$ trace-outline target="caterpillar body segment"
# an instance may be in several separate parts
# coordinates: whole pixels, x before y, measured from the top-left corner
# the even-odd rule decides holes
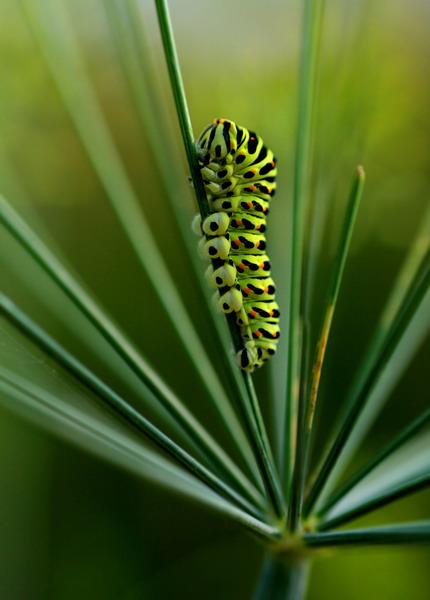
[[[269,203],[276,190],[276,159],[258,135],[226,119],[218,119],[204,129],[195,145],[211,213],[202,223],[199,215],[193,220],[193,230],[203,236],[199,243],[199,251],[202,256],[212,261],[206,272],[206,278],[210,286],[218,289],[214,296],[214,303],[218,311],[226,313],[235,312],[244,347],[237,353],[237,362],[242,369],[250,372],[263,365],[275,352],[279,335],[279,308],[275,300],[275,285],[270,273],[271,265],[266,252],[266,217],[269,211]]]

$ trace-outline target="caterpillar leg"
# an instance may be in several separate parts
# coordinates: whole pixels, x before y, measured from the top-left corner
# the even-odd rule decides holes
[[[236,356],[236,361],[240,368],[251,373],[255,368],[258,358],[257,348],[253,342],[247,342],[244,347],[244,348],[239,351]]]
[[[232,287],[224,293],[220,294],[216,293],[213,298],[216,309],[219,312],[229,313],[232,312],[239,312],[242,307],[242,296],[240,292],[236,287]]]
[[[217,212],[211,214],[202,222],[200,214],[195,215],[192,222],[192,229],[195,234],[200,236],[200,235],[204,234],[208,236],[217,236],[224,235],[227,233],[230,223],[230,216],[224,212]]]

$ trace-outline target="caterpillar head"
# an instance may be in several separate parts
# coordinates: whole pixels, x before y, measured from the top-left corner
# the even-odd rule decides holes
[[[231,162],[231,157],[237,149],[237,129],[234,122],[226,119],[218,119],[203,130],[196,144],[196,151],[199,159],[206,164],[213,160],[217,161],[224,160]]]

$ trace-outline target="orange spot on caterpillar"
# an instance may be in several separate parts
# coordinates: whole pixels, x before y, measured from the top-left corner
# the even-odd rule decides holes
[[[272,335],[273,338],[277,338],[277,332],[274,332]]]
[[[253,173],[256,173],[258,171],[254,168],[249,170]]]
[[[250,189],[253,191],[257,189],[255,185],[250,185],[249,188]]]
[[[254,242],[256,243],[254,244],[256,248],[258,248],[260,244],[260,241],[256,241],[258,242]]]
[[[261,268],[264,268],[265,263],[263,262],[259,264],[260,269]]]
[[[240,247],[241,243],[239,240],[233,240],[232,243],[233,244],[237,247]]]
[[[250,200],[247,204],[248,207],[251,208],[252,208],[253,205],[251,201]]]
[[[236,221],[236,226],[242,226],[243,224],[244,223],[240,220],[241,221],[237,220]]]
[[[272,161],[271,162],[272,167],[275,167],[275,163],[276,162]]]
[[[248,288],[244,288],[243,291],[244,292],[248,295],[251,294],[251,290]]]
[[[269,315],[272,317],[274,313],[274,312],[272,309],[270,312],[269,310]]]
[[[257,312],[253,310],[250,310],[249,312],[249,316],[250,314],[253,318],[254,317],[257,315]]]
[[[261,337],[262,335],[262,333],[258,330],[257,329],[254,333],[254,335],[258,336],[256,337]]]
[[[257,224],[255,227],[255,229],[259,230],[261,226],[261,224]]]
[[[244,270],[245,270],[246,266],[242,263],[241,263],[237,266],[240,268]]]
[[[267,286],[265,287],[264,288],[264,292],[267,293],[269,288]]]

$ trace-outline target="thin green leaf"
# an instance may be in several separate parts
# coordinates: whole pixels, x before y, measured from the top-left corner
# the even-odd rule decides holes
[[[187,340],[183,347],[190,357],[194,367],[239,451],[252,471],[255,464],[246,437],[221,384],[206,349],[201,342],[139,205],[139,201],[132,187],[101,110],[86,69],[64,0],[46,0],[43,4],[28,0],[21,0],[52,76],[93,167],[103,186],[114,211],[126,234],[128,239],[151,282],[167,315],[181,340]],[[43,25],[48,18],[51,24],[48,29]]]
[[[291,494],[290,510],[292,514],[291,519],[299,520],[301,515],[303,492],[307,469],[307,464],[313,421],[317,399],[319,382],[332,322],[351,239],[357,213],[361,198],[365,176],[362,167],[358,167],[354,180],[346,209],[337,249],[333,264],[331,278],[329,286],[324,317],[320,331],[312,373],[311,386],[309,398],[306,394],[300,403],[298,419],[299,423],[297,434],[296,452],[294,468],[292,478],[292,488],[296,492]]]
[[[309,175],[311,164],[311,140],[313,113],[315,108],[315,83],[317,67],[317,51],[323,4],[321,0],[311,0],[304,4],[304,22],[298,103],[298,117],[294,174],[292,227],[291,238],[291,257],[288,335],[287,380],[285,437],[284,456],[284,478],[287,489],[289,489],[291,470],[296,451],[297,429],[300,425],[294,416],[298,411],[297,407],[299,388],[300,358],[299,354],[301,325],[300,320],[301,293],[302,283],[303,243],[305,207],[309,191]],[[293,509],[289,511],[288,524],[291,531],[297,528],[297,512],[293,507],[297,504],[296,497],[297,489],[292,486],[289,492]]]
[[[31,340],[59,363],[112,408],[119,415],[134,428],[145,435],[177,461],[217,492],[225,496],[255,516],[261,516],[254,506],[244,499],[209,470],[196,460],[144,417],[96,376],[73,356],[62,347],[42,329],[12,303],[7,297],[0,293],[0,312],[17,327]],[[247,489],[245,495],[254,503],[256,490]]]
[[[313,547],[322,547],[350,545],[356,547],[362,545],[385,545],[400,544],[423,543],[430,543],[430,521],[421,521],[423,522],[402,523],[402,524],[342,531],[337,532],[310,534],[304,534],[303,539],[306,546]]]
[[[414,421],[396,436],[369,461],[346,481],[326,500],[321,508],[317,512],[317,516],[322,517],[351,490],[362,480],[386,459],[418,433],[424,427],[430,422],[430,408]]]
[[[169,12],[165,0],[155,0],[159,25],[163,43],[166,60],[171,83],[171,87],[175,102],[181,131],[195,192],[202,218],[206,218],[210,213],[209,207],[203,182],[201,175],[194,143],[194,137],[186,100],[174,39],[173,33],[170,21]]]
[[[392,488],[379,494],[375,494],[375,496],[366,502],[359,504],[354,508],[337,515],[335,517],[326,519],[317,524],[318,531],[325,531],[339,526],[347,522],[355,519],[388,504],[406,496],[426,488],[430,485],[430,473],[426,474],[392,487]]]
[[[360,203],[365,179],[365,174],[362,167],[358,167],[353,183],[348,204],[346,210],[337,250],[333,265],[331,281],[329,288],[324,317],[318,341],[316,356],[312,372],[312,381],[310,393],[310,404],[307,419],[306,427],[310,434],[314,416],[321,373],[332,322],[349,248],[356,217]]]
[[[194,143],[194,138],[178,61],[166,0],[156,0],[158,19],[173,93],[185,149],[201,215],[203,219],[209,215],[209,207],[201,175]],[[250,405],[245,400],[241,403],[249,432],[251,444],[255,449],[255,456],[268,494],[278,517],[283,517],[285,511],[282,496],[271,456],[263,423],[255,394],[249,384],[250,378],[245,376],[245,381],[249,394]],[[239,328],[234,314],[226,315],[235,349],[239,350],[243,344]]]
[[[94,326],[174,418],[190,438],[201,450],[221,471],[227,473],[245,490],[251,485],[248,480],[206,430],[200,424],[134,347],[116,325],[110,317],[106,315],[86,291],[71,275],[20,218],[0,195],[0,220],[11,233]]]
[[[276,470],[270,445],[252,380],[250,373],[244,373],[243,375],[248,394],[249,402],[245,402],[244,409],[246,412],[246,423],[250,430],[250,440],[253,445],[256,458],[269,495],[277,517],[282,519],[285,515],[285,503],[283,498],[279,480],[279,476]]]

